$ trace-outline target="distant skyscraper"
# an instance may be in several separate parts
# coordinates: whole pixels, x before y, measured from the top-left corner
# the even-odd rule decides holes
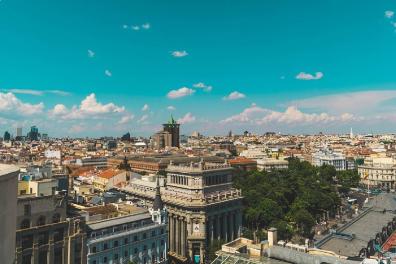
[[[167,124],[163,124],[163,130],[171,134],[172,139],[171,137],[172,142],[171,146],[174,147],[180,147],[180,124],[176,123],[172,115],[171,117]]]
[[[4,138],[3,136],[4,141],[10,141],[11,137],[10,133],[7,131],[4,133]]]
[[[16,132],[16,136],[18,137],[22,137],[22,127],[17,127]]]
[[[39,133],[38,132],[38,128],[36,126],[32,126],[30,131],[27,136],[28,136],[29,139],[33,141],[34,140],[38,140]]]

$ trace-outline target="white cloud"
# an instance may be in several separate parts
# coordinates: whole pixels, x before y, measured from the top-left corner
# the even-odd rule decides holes
[[[48,90],[45,92],[49,93],[56,94],[54,95],[66,96],[70,95],[71,93],[65,91],[59,90]]]
[[[181,124],[191,123],[195,121],[196,119],[196,117],[194,116],[189,112],[187,113],[181,118],[176,121]]]
[[[188,53],[184,50],[180,51],[174,51],[170,54],[172,54],[172,56],[177,57],[184,57],[188,55]]]
[[[303,72],[300,72],[296,77],[296,79],[301,80],[318,80],[322,78],[323,78],[324,74],[321,72],[317,72],[314,74],[307,73]]]
[[[109,77],[113,76],[112,75],[112,72],[111,71],[106,69],[105,71],[105,75]]]
[[[149,115],[146,114],[142,116],[141,117],[137,122],[139,123],[142,123],[148,120]]]
[[[141,26],[142,28],[147,30],[151,28],[151,27],[150,23],[146,23]]]
[[[140,29],[140,27],[136,25],[132,25],[134,26],[131,26],[131,29],[135,31],[141,30]]]
[[[29,89],[6,89],[4,90],[15,94],[26,94],[31,95],[40,96],[44,94],[44,91]]]
[[[88,57],[93,58],[95,56],[95,52],[91,51],[93,50],[88,49],[87,54],[88,52]]]
[[[5,91],[10,92],[14,94],[24,94],[37,96],[41,96],[47,93],[49,93],[64,96],[71,95],[69,94],[71,93],[60,90],[43,90],[25,89],[2,89]]]
[[[195,90],[191,89],[187,87],[183,87],[176,90],[170,90],[172,91],[168,92],[167,97],[170,99],[175,99],[191,95],[195,93]]]
[[[97,118],[104,117],[103,115],[109,114],[113,114],[122,113],[125,111],[125,107],[121,107],[116,105],[112,103],[103,104],[97,101],[96,96],[93,92],[83,100],[82,100],[79,106],[73,106],[69,111],[64,105],[60,104],[56,105],[50,112],[50,116],[59,116],[64,119],[82,119],[90,117]]]
[[[394,11],[388,10],[386,11],[385,12],[385,17],[391,19],[389,18],[393,18],[394,14]]]
[[[358,121],[363,120],[363,118],[354,116],[353,114],[348,113],[344,113],[340,115],[331,115],[327,113],[305,113],[301,111],[295,106],[289,106],[284,112],[276,111],[259,107],[253,104],[251,106],[245,109],[240,113],[236,115],[226,118],[220,122],[224,124],[228,123],[232,124],[239,123],[250,123],[256,125],[260,125],[272,123],[295,124],[299,125],[310,124],[317,124],[333,122],[341,122]]]
[[[367,91],[364,91],[334,94],[309,98],[295,101],[293,101],[289,104],[298,107],[311,109],[317,111],[325,111],[330,113],[339,114],[346,112],[349,112],[357,114],[371,114],[380,111],[379,108],[383,107],[385,101],[387,101],[396,98],[396,90],[371,90]]]
[[[12,93],[11,92],[7,93],[1,93],[0,91],[0,111],[5,112],[15,112],[18,114],[26,116],[37,114],[42,112],[44,108],[44,104],[41,102],[37,104],[35,104],[25,103],[20,100]]]
[[[124,116],[119,120],[118,124],[126,124],[133,120],[134,119],[134,115],[133,114],[129,114],[129,115]]]
[[[148,104],[146,104],[142,107],[141,111],[148,111],[150,108]]]
[[[245,109],[240,113],[227,118],[221,121],[223,123],[242,122],[248,122],[253,120],[263,115],[263,113],[267,113],[270,112],[269,110],[259,107],[255,104],[252,104],[251,106]]]
[[[169,106],[166,108],[170,111],[173,111],[177,109],[173,106]]]
[[[202,89],[207,92],[210,92],[212,90],[212,86],[208,85],[204,84],[206,83],[200,82],[199,83],[193,84],[193,87],[197,88]]]
[[[62,115],[67,114],[68,110],[66,106],[62,104],[57,104],[57,106],[56,104],[52,110],[52,114],[57,115]]]
[[[228,95],[224,97],[223,96],[223,100],[236,100],[241,99],[246,97],[246,95],[237,91],[233,91],[235,92],[232,92]]]

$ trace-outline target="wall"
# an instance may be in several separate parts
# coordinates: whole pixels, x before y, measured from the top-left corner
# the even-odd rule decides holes
[[[14,259],[16,232],[16,219],[17,197],[17,181],[19,170],[17,167],[11,166],[0,165],[0,171],[6,170],[4,174],[0,172],[0,193],[0,239],[0,257],[1,263],[13,263]]]

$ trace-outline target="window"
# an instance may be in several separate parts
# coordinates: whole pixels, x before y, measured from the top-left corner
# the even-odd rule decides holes
[[[144,252],[146,249],[147,251],[147,246],[145,244],[143,247]]]
[[[26,216],[30,216],[31,212],[31,208],[30,204],[26,204],[25,206],[24,204],[24,215]]]
[[[143,239],[146,239],[147,237],[146,233],[143,233]]]
[[[161,232],[161,234],[164,234],[164,229],[162,227]]]
[[[104,257],[103,260],[104,263],[107,263],[107,257]]]
[[[155,230],[154,229],[151,233],[151,235],[153,238],[156,234]]]
[[[118,247],[118,241],[114,241],[113,246],[114,247]]]
[[[109,249],[108,248],[108,247],[107,243],[104,243],[103,248],[105,250]]]
[[[45,216],[40,216],[37,221],[37,226],[45,225],[46,221]]]
[[[25,229],[30,227],[30,223],[29,219],[24,219],[21,223],[20,227],[21,229]]]
[[[52,218],[52,222],[55,223],[61,222],[60,221],[60,214],[59,213],[55,213]]]
[[[161,246],[163,246],[165,241],[163,240],[161,240]]]
[[[134,240],[135,242],[138,241],[138,236],[134,236]]]
[[[135,254],[139,253],[138,252],[138,248],[135,248],[134,251]]]
[[[97,250],[96,246],[93,246],[92,249],[92,253],[96,253],[97,251]]]
[[[118,254],[114,254],[114,258],[113,256],[114,260],[118,260],[119,257]]]
[[[154,241],[152,244],[152,248],[155,248],[156,245]]]
[[[126,258],[128,255],[128,251],[124,251],[124,257]]]
[[[94,260],[93,259],[92,264],[97,264],[96,260]]]
[[[129,242],[128,238],[124,238],[124,244],[128,244]]]

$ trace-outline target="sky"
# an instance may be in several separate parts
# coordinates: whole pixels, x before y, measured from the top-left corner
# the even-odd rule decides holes
[[[323,1],[301,0],[246,0],[242,1],[210,0],[171,1],[133,0],[0,0],[0,134],[7,130],[14,134],[17,127],[23,127],[25,134],[33,124],[43,133],[58,137],[117,136],[129,132],[134,136],[148,136],[158,131],[171,115],[182,124],[181,133],[186,134],[197,131],[205,135],[220,135],[229,132],[240,133],[246,130],[260,134],[269,131],[294,134],[307,133],[349,133],[351,127],[357,133],[393,133],[396,128],[396,3],[392,0],[327,0]]]

